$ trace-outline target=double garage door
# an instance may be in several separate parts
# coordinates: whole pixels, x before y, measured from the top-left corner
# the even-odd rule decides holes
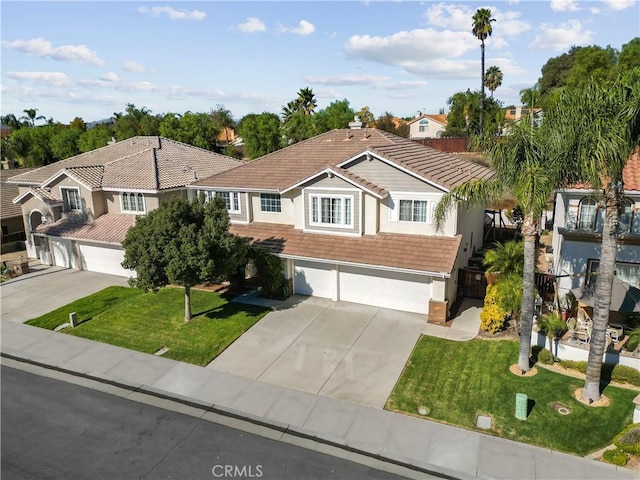
[[[50,238],[51,253],[54,265],[68,268],[72,268],[120,276],[129,277],[135,273],[123,268],[121,264],[124,259],[124,249],[115,246],[99,245],[79,242],[66,239],[58,239]]]
[[[428,307],[431,291],[429,277],[425,276],[357,267],[327,264],[305,261],[295,261],[294,268],[294,292],[303,295],[309,295],[405,311],[428,314]]]

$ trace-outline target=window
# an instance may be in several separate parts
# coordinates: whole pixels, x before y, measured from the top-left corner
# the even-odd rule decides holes
[[[143,193],[123,192],[121,196],[122,202],[122,212],[129,213],[145,213],[145,205]]]
[[[594,230],[596,225],[596,221],[597,203],[595,198],[589,197],[581,200],[579,208],[577,224],[577,228],[580,229]]]
[[[429,121],[425,119],[422,119],[419,123],[419,132],[424,132],[428,131],[429,123]]]
[[[640,287],[640,264],[636,263],[622,262],[616,262],[615,270],[615,274],[618,279],[635,287]],[[586,288],[587,290],[595,288],[596,279],[599,268],[599,260],[589,260],[587,269]]]
[[[80,195],[79,189],[75,188],[63,188],[61,189],[66,210],[77,211],[82,211],[82,203]]]
[[[281,198],[279,194],[269,194],[263,193],[260,195],[261,209],[262,212],[274,212],[278,213],[281,212]]]
[[[428,201],[420,200],[400,200],[399,205],[399,221],[414,222],[427,223],[430,219],[428,212]]]
[[[221,197],[224,201],[228,211],[234,213],[240,213],[240,209],[239,192],[218,192],[217,195]]]
[[[320,225],[325,225],[349,227],[353,226],[353,202],[352,197],[340,196],[332,196],[310,195],[311,205],[311,224]]]
[[[624,203],[623,208],[620,214],[619,219],[619,233],[628,233],[631,231],[633,216],[633,202],[627,199]]]

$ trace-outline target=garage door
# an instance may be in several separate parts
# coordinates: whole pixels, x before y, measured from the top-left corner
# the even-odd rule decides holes
[[[79,243],[79,250],[82,263],[82,269],[84,270],[127,277],[132,276],[133,272],[122,267],[121,263],[124,259],[124,250],[120,248],[107,246],[100,246],[96,245]]]
[[[327,298],[332,298],[335,293],[335,275],[329,264],[325,264],[301,261],[296,261],[295,266],[294,289],[295,293],[303,295],[309,295]]]
[[[340,286],[340,300],[357,303],[361,303],[380,307],[426,314],[430,297],[430,284],[429,277],[353,267],[341,266],[339,278]]]
[[[55,239],[51,238],[50,243],[53,257],[53,261],[54,265],[67,268],[72,268],[73,255],[72,244],[71,240],[59,239]]]

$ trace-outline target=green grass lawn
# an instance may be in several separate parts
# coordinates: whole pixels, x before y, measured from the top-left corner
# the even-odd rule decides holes
[[[68,314],[76,311],[79,323],[77,327],[64,329],[65,333],[147,353],[153,353],[164,347],[170,349],[162,356],[198,365],[206,365],[244,332],[266,314],[268,310],[260,307],[231,303],[218,293],[191,290],[191,305],[194,318],[188,323],[184,323],[184,291],[180,288],[165,288],[158,291],[145,293],[138,289],[123,287],[110,287],[95,294],[86,297],[25,323],[43,328],[52,329],[68,321]]]
[[[511,341],[490,341],[477,339],[467,342],[456,342],[438,338],[423,336],[419,341],[387,403],[386,408],[415,415],[419,406],[426,406],[429,410],[427,418],[475,430],[477,414],[489,414],[493,419],[493,434],[514,440],[577,454],[584,455],[610,444],[613,437],[632,421],[633,401],[638,392],[609,386],[603,392],[611,401],[609,407],[590,407],[574,399],[572,393],[583,385],[584,381],[539,368],[536,376],[520,377],[510,373],[509,368],[518,359],[518,343]],[[526,421],[515,419],[515,393],[526,393],[530,401],[530,412]],[[570,415],[561,415],[549,406],[559,401],[571,410]]]

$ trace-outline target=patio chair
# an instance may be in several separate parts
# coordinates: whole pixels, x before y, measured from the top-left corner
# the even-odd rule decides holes
[[[589,344],[590,342],[591,334],[592,330],[590,325],[585,329],[581,328],[576,330],[576,337],[579,342],[585,344]]]
[[[577,337],[577,319],[573,317],[572,317],[567,321],[568,333],[568,337],[569,341],[574,342],[578,340]]]

